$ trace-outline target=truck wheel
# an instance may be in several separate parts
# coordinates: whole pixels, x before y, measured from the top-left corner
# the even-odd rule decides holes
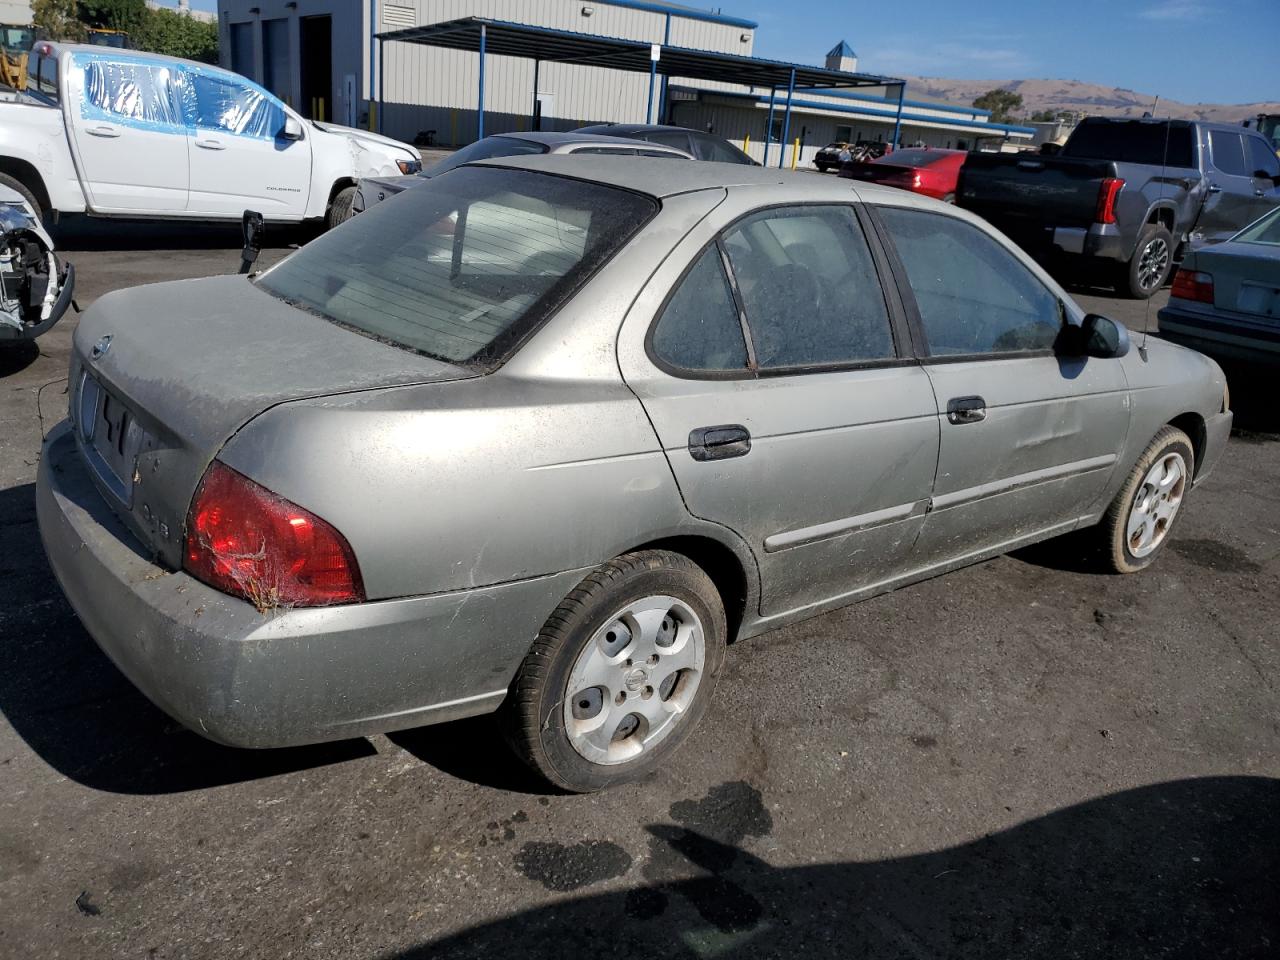
[[[333,229],[353,216],[352,206],[356,190],[356,186],[349,186],[340,190],[334,197],[326,214],[326,229]]]
[[[44,210],[34,194],[25,184],[8,174],[0,173],[0,184],[17,192],[22,195],[33,211],[38,222],[43,223]]]
[[[589,792],[642,777],[662,766],[704,715],[724,661],[727,626],[721,598],[707,573],[683,555],[663,550],[646,550],[628,554],[602,565],[569,594],[547,621],[513,681],[501,715],[507,740],[522,760],[561,790]]]
[[[1173,261],[1173,239],[1167,228],[1159,224],[1147,224],[1141,232],[1135,252],[1128,265],[1125,278],[1129,295],[1137,299],[1148,299],[1162,287],[1170,272]]]
[[[1101,567],[1106,571],[1124,574],[1136,572],[1150,565],[1168,542],[1169,535],[1192,481],[1194,473],[1194,453],[1190,439],[1181,429],[1166,425],[1158,432],[1139,459],[1094,532]]]

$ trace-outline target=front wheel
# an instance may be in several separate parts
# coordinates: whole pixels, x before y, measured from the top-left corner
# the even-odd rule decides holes
[[[333,198],[326,214],[326,229],[332,229],[354,216],[352,206],[356,191],[356,186],[347,186],[339,191]]]
[[[726,619],[719,593],[705,572],[686,557],[669,551],[651,550],[624,555],[591,573],[553,612],[519,670],[502,709],[506,738],[520,758],[554,785],[570,792],[589,792],[637,779],[659,768],[691,732],[707,708],[725,658]]]
[[[4,186],[19,193],[26,201],[38,222],[43,222],[44,211],[34,192],[19,180],[5,173],[0,173],[0,186]]]
[[[1157,434],[1134,466],[1128,478],[1108,509],[1098,529],[1103,566],[1112,572],[1133,573],[1148,567],[1164,548],[1194,476],[1194,454],[1191,442],[1186,433],[1172,426],[1165,426]]]

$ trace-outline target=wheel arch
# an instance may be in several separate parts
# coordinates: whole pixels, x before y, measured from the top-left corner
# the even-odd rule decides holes
[[[35,194],[36,198],[41,205],[43,211],[47,214],[52,212],[50,198],[42,177],[36,167],[27,161],[15,157],[5,156],[0,156],[0,173],[4,173],[19,181]]]
[[[721,539],[702,533],[689,533],[663,537],[638,544],[626,552],[652,549],[667,550],[683,555],[700,567],[712,581],[721,597],[725,609],[728,641],[733,643],[758,604],[758,577],[754,560],[743,545],[731,546]]]
[[[1184,431],[1191,440],[1194,458],[1193,477],[1199,475],[1207,440],[1206,422],[1200,414],[1193,412],[1187,412],[1171,419],[1168,425]]]
[[[1176,211],[1173,205],[1169,203],[1157,202],[1150,207],[1144,224],[1158,224],[1164,226],[1174,238],[1176,244]]]
[[[325,207],[326,213],[340,191],[349,187],[353,187],[357,185],[357,179],[348,176],[336,179],[329,192]]]

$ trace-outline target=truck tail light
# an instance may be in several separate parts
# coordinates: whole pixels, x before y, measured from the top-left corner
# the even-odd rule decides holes
[[[205,473],[193,499],[187,520],[183,569],[196,578],[224,592],[248,600],[261,610],[282,606],[317,606],[364,601],[365,593],[355,557],[346,539],[327,522],[276,494],[216,460]]]
[[[1214,300],[1214,284],[1212,274],[1181,268],[1176,271],[1172,285],[1171,296],[1186,300],[1212,304]]]
[[[1095,222],[1102,224],[1111,224],[1116,223],[1115,204],[1117,196],[1125,184],[1125,179],[1109,177],[1103,179],[1100,184],[1095,213]]]

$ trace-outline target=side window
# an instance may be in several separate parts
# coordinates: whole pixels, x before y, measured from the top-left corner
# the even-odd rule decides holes
[[[744,154],[740,151],[726,143],[712,136],[699,135],[695,137],[697,144],[699,157],[704,160],[734,163],[745,163]]]
[[[1252,174],[1262,171],[1273,178],[1280,175],[1280,158],[1263,138],[1255,136],[1246,136],[1245,141],[1248,153],[1248,171]]]
[[[1237,133],[1210,129],[1209,136],[1212,162],[1216,169],[1225,174],[1245,177],[1251,173],[1246,167],[1241,136]]]
[[[686,159],[682,155],[663,150],[646,149],[642,149],[637,150],[637,155],[646,157],[655,158],[679,160]]]
[[[1051,350],[1061,328],[1061,305],[1053,293],[1013,255],[982,230],[955,217],[895,207],[879,207],[878,212],[887,227],[906,271],[932,355],[959,355]]]
[[[842,207],[801,207],[761,212],[739,223],[726,234],[724,242],[743,301],[758,364],[761,369],[874,361],[894,358],[895,350],[887,308],[868,245],[853,210]]]
[[[658,143],[692,153],[688,135],[681,131],[659,131],[644,134],[643,139],[654,143]]]
[[[198,129],[266,139],[275,139],[284,128],[285,114],[282,106],[263,90],[221,75],[189,72],[186,100],[189,123]]]
[[[701,256],[669,300],[651,335],[651,349],[657,358],[672,366],[689,371],[731,371],[747,369],[747,354],[738,312],[726,277],[717,246],[712,245]]]
[[[131,122],[138,125],[174,128],[181,128],[183,123],[178,113],[173,93],[174,70],[164,64],[124,63],[95,58],[76,59],[84,65],[84,90],[81,112],[84,119]]]

